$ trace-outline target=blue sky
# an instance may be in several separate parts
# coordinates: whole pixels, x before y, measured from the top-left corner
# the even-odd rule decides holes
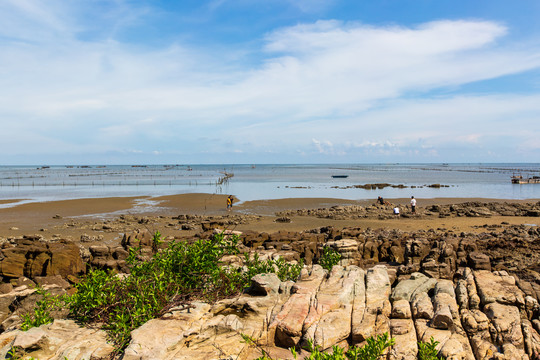
[[[141,1],[115,0],[62,1],[4,0],[0,3],[0,164],[263,163],[510,162],[540,162],[540,2],[536,0],[505,1],[493,0],[410,0],[348,1],[333,0]]]

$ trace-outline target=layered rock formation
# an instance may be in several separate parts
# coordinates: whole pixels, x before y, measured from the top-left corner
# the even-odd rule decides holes
[[[322,228],[303,233],[282,232],[270,234],[252,232],[241,234],[240,252],[259,252],[262,258],[281,257],[293,261],[303,258],[307,264],[296,282],[282,282],[273,274],[256,275],[250,289],[236,298],[223,300],[214,304],[194,303],[190,306],[173,308],[160,319],[151,320],[132,333],[132,340],[125,352],[124,359],[221,359],[230,356],[240,359],[252,359],[261,355],[257,349],[243,342],[242,334],[249,335],[275,358],[292,358],[288,347],[300,348],[310,341],[323,350],[336,345],[346,348],[363,344],[368,337],[387,332],[397,341],[387,354],[387,359],[415,359],[418,351],[417,341],[437,340],[439,353],[447,359],[537,359],[540,351],[540,230],[529,226],[501,226],[478,235],[441,230],[407,232],[388,230]],[[112,351],[104,341],[104,334],[98,331],[80,328],[68,321],[59,320],[28,332],[15,331],[14,301],[20,302],[33,294],[32,288],[23,284],[22,274],[36,281],[40,276],[56,274],[50,265],[39,267],[45,271],[35,272],[37,260],[45,256],[51,244],[40,244],[43,255],[27,239],[16,244],[6,244],[2,252],[3,259],[0,265],[19,263],[23,270],[3,271],[4,280],[11,280],[0,297],[4,316],[3,332],[0,336],[0,355],[15,346],[40,359],[92,359]],[[80,252],[91,265],[122,271],[130,247],[137,246],[142,257],[148,255],[155,245],[144,231],[126,235],[118,247],[93,247]],[[342,257],[340,263],[329,272],[316,265],[325,246],[333,247]],[[81,334],[68,346],[57,340],[68,333]],[[242,256],[226,260],[241,265]],[[208,230],[197,237],[210,236]],[[59,264],[53,253],[52,262]],[[55,285],[62,292],[66,287]],[[79,269],[70,265],[65,269]]]
[[[273,274],[258,275],[254,278],[252,287],[238,298],[223,300],[215,304],[194,303],[192,307],[171,309],[163,318],[150,321],[132,333],[132,340],[125,352],[124,359],[219,359],[225,355],[248,359],[257,357],[257,350],[242,342],[241,334],[249,335],[272,354],[279,354],[280,358],[292,358],[285,348],[299,346],[311,339],[320,349],[329,349],[334,345],[345,347],[362,344],[367,337],[389,332],[397,341],[387,355],[387,359],[417,359],[417,341],[429,341],[433,337],[438,343],[439,354],[447,359],[533,359],[540,350],[540,323],[538,302],[521,291],[513,278],[503,271],[474,270],[463,267],[456,275],[456,281],[428,278],[418,273],[412,274],[410,278],[399,281],[391,289],[390,276],[387,266],[379,265],[365,271],[354,265],[345,267],[335,266],[329,273],[316,264],[305,268],[297,283],[282,282]],[[14,345],[35,357],[55,359],[72,354],[81,354],[72,358],[94,358],[108,349],[100,331],[79,328],[69,321],[56,321],[51,325],[46,325],[28,332],[12,331],[0,335],[0,344],[7,344],[0,350],[0,354]],[[77,335],[69,345],[59,340],[67,331]]]
[[[72,275],[79,275],[85,273],[86,267],[80,255],[80,248],[75,244],[66,240],[46,241],[36,237],[26,237],[3,243],[0,253],[0,275],[5,280],[14,279],[24,276],[31,278],[39,276],[48,276],[59,275],[65,277]]]

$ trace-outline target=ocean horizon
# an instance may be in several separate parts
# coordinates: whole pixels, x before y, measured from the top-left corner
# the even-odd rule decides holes
[[[540,199],[540,184],[511,184],[511,176],[531,177],[540,175],[540,163],[423,163],[359,164],[237,164],[109,165],[28,165],[0,166],[0,200],[21,200],[25,202],[36,202],[88,198],[145,196],[159,196],[191,193],[232,194],[242,201],[287,198],[336,198],[354,200],[376,199],[379,195],[385,198],[403,198],[413,196],[420,198],[483,198],[517,200]],[[361,188],[367,184],[388,184],[374,189]],[[5,207],[14,205],[10,203],[0,205]]]

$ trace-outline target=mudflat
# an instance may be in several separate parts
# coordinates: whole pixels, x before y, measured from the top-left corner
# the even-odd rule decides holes
[[[231,211],[226,210],[226,195],[216,194],[192,193],[158,197],[122,197],[82,199],[18,204],[17,200],[2,200],[0,203],[14,206],[0,209],[0,236],[5,237],[39,233],[48,239],[53,234],[57,237],[69,236],[76,240],[81,234],[93,232],[103,233],[103,228],[100,224],[108,224],[105,228],[111,228],[117,222],[126,223],[125,216],[139,219],[143,217],[149,219],[145,224],[151,224],[153,230],[158,230],[164,234],[173,236],[187,233],[178,227],[170,220],[178,215],[219,216],[225,217],[244,216],[245,220],[234,225],[234,229],[242,231],[275,232],[280,230],[295,231],[303,231],[324,226],[332,226],[338,228],[352,227],[373,228],[393,228],[408,231],[444,228],[465,231],[480,231],[481,227],[505,223],[513,225],[528,224],[539,225],[539,218],[519,216],[458,217],[423,216],[424,209],[436,205],[462,204],[464,207],[471,203],[535,203],[539,200],[519,200],[464,198],[446,198],[418,199],[418,216],[409,217],[409,198],[385,199],[392,204],[378,209],[378,216],[370,216],[363,218],[324,218],[313,216],[290,216],[287,222],[276,221],[279,212],[303,209],[328,209],[334,207],[344,207],[357,206],[368,207],[375,204],[376,200],[354,200],[323,198],[291,198],[242,202],[237,198]],[[393,204],[401,207],[403,216],[397,219],[391,216]],[[107,231],[104,238],[115,236],[114,231]]]

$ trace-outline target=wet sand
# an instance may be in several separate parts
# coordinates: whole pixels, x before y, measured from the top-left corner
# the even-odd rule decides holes
[[[28,203],[19,205],[12,207],[0,209],[0,236],[6,236],[24,233],[32,233],[44,228],[48,228],[59,224],[59,220],[65,220],[65,218],[80,216],[104,214],[106,216],[114,216],[112,213],[116,211],[129,211],[134,207],[136,198],[121,198],[89,199],[81,199],[60,201]],[[12,228],[17,228],[17,230],[12,230]]]
[[[24,199],[0,199],[0,205],[5,204],[10,204],[19,202],[23,200]]]
[[[216,215],[239,214],[262,215],[257,222],[238,225],[235,230],[250,230],[272,232],[281,230],[298,231],[313,229],[321,226],[348,227],[395,228],[405,230],[448,228],[472,232],[480,226],[498,224],[502,222],[513,224],[528,224],[538,222],[536,218],[494,216],[489,218],[464,218],[386,219],[334,220],[311,217],[295,216],[290,223],[275,223],[275,212],[287,210],[326,208],[337,205],[358,205],[365,206],[375,203],[375,199],[371,200],[353,200],[322,198],[291,198],[271,200],[262,200],[242,202],[237,198],[231,212],[226,211],[226,195],[208,194],[181,194],[172,196],[154,197],[123,197],[83,199],[23,204],[8,208],[0,208],[0,236],[6,237],[41,232],[45,235],[49,230],[62,235],[78,236],[83,230],[74,227],[66,230],[64,224],[75,221],[111,221],[122,215],[151,216],[162,220],[163,224],[158,223],[154,226],[165,226],[172,216],[183,214],[202,215]],[[537,202],[537,200],[517,200],[465,198],[436,198],[434,199],[417,199],[419,209],[431,205],[459,204],[472,201],[489,202]],[[411,199],[385,199],[394,204],[407,205]],[[3,203],[14,202],[6,199]],[[175,232],[171,229],[171,236]]]

